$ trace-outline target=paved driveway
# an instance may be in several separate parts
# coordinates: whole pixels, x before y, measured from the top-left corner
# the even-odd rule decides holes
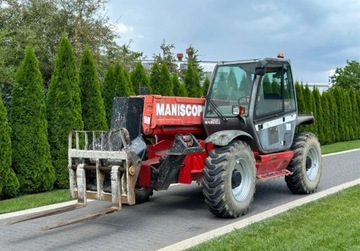
[[[144,250],[148,251],[155,250],[240,220],[254,215],[288,202],[301,198],[306,195],[295,195],[289,192],[283,178],[258,183],[254,201],[248,215],[235,219],[220,219],[215,217],[209,212],[204,204],[200,186],[196,184],[172,186],[168,191],[156,192],[150,201],[144,204],[133,206],[124,206],[121,211],[82,223],[51,230],[43,231],[41,227],[53,223],[99,210],[108,207],[108,203],[95,201],[88,204],[86,208],[58,215],[30,221],[8,226],[3,224],[6,220],[0,220],[0,250],[7,250],[79,250]],[[324,157],[324,171],[318,191],[322,191],[341,184],[360,178],[360,150]]]

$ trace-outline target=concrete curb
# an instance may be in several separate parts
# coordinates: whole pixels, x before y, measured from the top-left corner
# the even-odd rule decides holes
[[[297,207],[325,197],[336,193],[340,191],[356,185],[360,185],[360,179],[356,179],[356,180],[339,185],[326,190],[309,195],[305,197],[288,203],[266,211],[250,217],[225,226],[193,237],[158,250],[161,251],[171,251],[184,250],[192,247],[215,238],[224,235],[237,229],[240,229],[252,224],[277,215],[284,212]]]
[[[73,200],[71,201],[60,203],[45,206],[29,209],[23,210],[5,214],[1,214],[0,216],[0,220],[15,217],[21,216],[34,213],[38,213],[47,210],[56,209],[61,207],[73,205],[77,203],[77,200]]]

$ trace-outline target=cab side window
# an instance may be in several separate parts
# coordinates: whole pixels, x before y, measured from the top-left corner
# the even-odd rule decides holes
[[[277,113],[291,111],[295,110],[295,99],[294,90],[291,77],[291,73],[285,66],[280,68],[273,68],[270,70],[265,72],[258,90],[256,107],[255,108],[255,115],[257,118]]]
[[[258,96],[257,94],[258,101],[256,104],[255,113],[257,117],[259,117],[277,112],[281,112],[283,108],[282,89],[281,82],[278,78],[274,72],[267,72],[263,77],[260,86],[258,90]]]
[[[296,109],[295,102],[296,96],[295,98],[294,86],[291,77],[292,76],[290,72],[287,69],[284,73],[284,107],[285,111],[293,111]]]

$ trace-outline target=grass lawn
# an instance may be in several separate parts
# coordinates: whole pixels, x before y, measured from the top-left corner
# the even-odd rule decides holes
[[[360,202],[359,198],[360,192],[360,186],[354,186],[336,194],[300,207],[291,210],[278,216],[261,222],[255,223],[243,229],[236,231],[195,247],[189,250],[195,251],[204,250],[258,250],[275,251],[284,250],[360,250]]]
[[[354,149],[359,149],[360,147],[360,140],[356,140],[352,141],[342,142],[326,145],[321,146],[322,152],[322,154],[327,154],[337,152]]]
[[[11,199],[5,200],[0,201],[0,214],[12,212],[26,209],[38,207],[46,205],[58,203],[67,201],[71,200],[70,195],[69,189],[64,189],[60,190],[57,190],[49,192],[29,195],[25,195]]]

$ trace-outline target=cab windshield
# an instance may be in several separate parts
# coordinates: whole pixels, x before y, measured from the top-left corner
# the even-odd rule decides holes
[[[214,74],[214,79],[213,84],[210,88],[207,98],[208,102],[205,111],[205,116],[210,117],[216,117],[220,114],[221,117],[232,117],[237,116],[232,113],[233,106],[238,106],[240,105],[245,106],[246,116],[248,112],[248,106],[250,99],[250,95],[256,67],[258,63],[252,62],[250,63],[243,63],[228,65],[221,65],[216,68]]]

